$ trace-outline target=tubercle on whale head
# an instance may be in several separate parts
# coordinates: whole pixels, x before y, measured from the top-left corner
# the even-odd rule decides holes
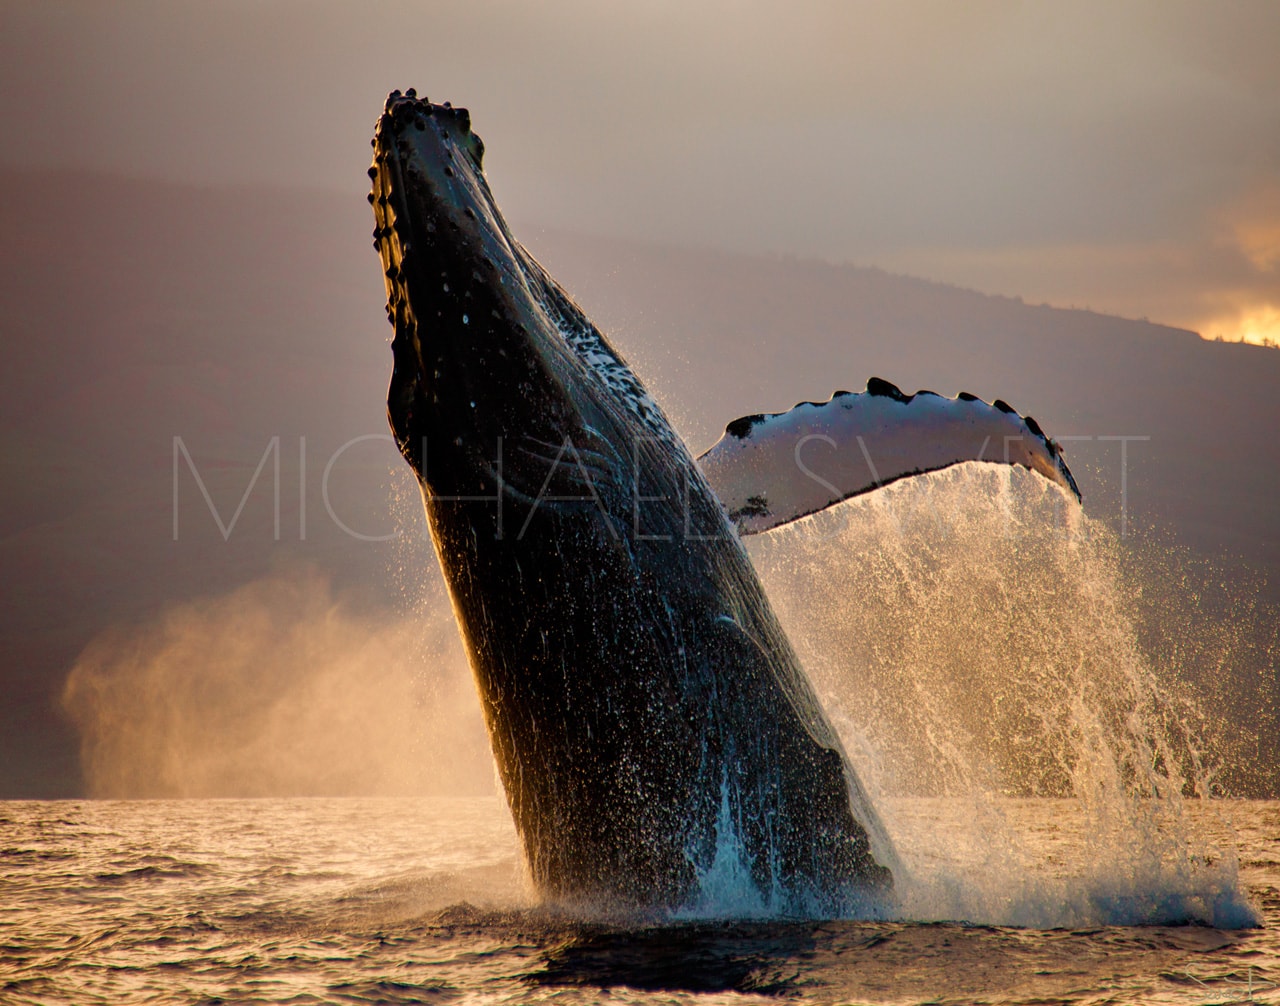
[[[545,276],[510,233],[482,172],[484,144],[471,129],[469,111],[419,98],[411,91],[390,93],[375,129],[370,199],[375,217],[374,242],[380,256],[387,293],[387,314],[394,328],[392,380],[388,396],[388,416],[399,447],[423,483],[441,494],[463,487],[448,483],[466,480],[474,493],[475,470],[491,468],[500,439],[514,434],[546,438],[566,427],[567,395],[540,395],[535,409],[533,392],[560,384],[554,362],[564,351],[543,313]],[[423,446],[430,444],[432,477],[427,478]]]

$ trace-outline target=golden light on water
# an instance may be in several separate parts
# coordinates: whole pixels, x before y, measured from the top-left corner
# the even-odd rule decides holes
[[[1267,303],[1243,310],[1234,315],[1218,316],[1197,326],[1203,338],[1213,341],[1242,342],[1280,348],[1280,308]]]

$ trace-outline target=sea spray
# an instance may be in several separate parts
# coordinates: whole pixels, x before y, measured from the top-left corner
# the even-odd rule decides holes
[[[731,810],[731,798],[728,778],[722,778],[719,810],[716,821],[715,853],[709,865],[699,873],[697,884],[698,898],[689,908],[677,914],[677,918],[768,918],[777,915],[781,896],[777,890],[761,891],[752,879],[750,856]]]
[[[423,653],[448,655],[457,649],[456,631],[444,611],[428,619],[404,617],[337,591],[317,566],[288,566],[220,595],[174,603],[146,622],[104,630],[79,655],[62,688],[62,707],[80,734],[82,768],[89,791],[96,797],[123,798],[483,793],[488,789],[487,746],[465,663],[423,662]]]
[[[904,861],[896,890],[902,916],[1038,926],[1196,921],[1225,926],[1248,925],[1255,916],[1237,890],[1234,848],[1197,826],[1185,800],[1207,795],[1214,768],[1209,725],[1186,682],[1193,668],[1153,665],[1137,641],[1125,543],[1039,479],[1003,468],[968,465],[905,482],[752,540],[750,549],[777,611],[820,690]],[[1058,800],[1060,836],[1030,836],[1020,830],[1018,799]],[[1141,603],[1158,603],[1167,584],[1152,584]],[[1042,849],[1060,837],[1054,857],[1046,862]]]

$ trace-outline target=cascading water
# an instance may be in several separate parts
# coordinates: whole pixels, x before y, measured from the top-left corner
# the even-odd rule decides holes
[[[1196,614],[1199,592],[1168,549],[1137,550],[1042,480],[1017,470],[973,464],[907,480],[747,541],[754,564],[893,842],[896,904],[855,906],[857,916],[960,920],[1036,927],[1198,921],[1234,928],[1256,919],[1238,888],[1232,834],[1210,798],[1216,780],[1233,772],[1249,732],[1230,720],[1229,680],[1269,654],[1250,652],[1247,638],[1260,613],[1241,610],[1236,620]],[[687,917],[771,917],[774,892],[756,891],[733,827],[723,827],[715,860]],[[400,498],[406,570],[432,568],[414,486]],[[447,662],[455,692],[471,692],[462,656],[451,648]],[[417,605],[436,613],[442,603],[438,586]]]
[[[897,915],[918,919],[951,919],[1043,927],[1112,923],[1201,921],[1223,926],[1248,925],[1255,915],[1238,890],[1231,838],[1206,818],[1208,790],[1214,767],[1206,751],[1207,725],[1178,666],[1153,666],[1139,645],[1126,579],[1126,545],[1044,482],[1007,468],[964,466],[903,482],[750,541],[750,550],[776,609],[824,699],[906,865],[896,884]]]

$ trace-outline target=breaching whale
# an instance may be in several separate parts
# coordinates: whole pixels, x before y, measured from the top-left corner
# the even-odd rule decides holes
[[[393,332],[388,414],[397,445],[419,479],[432,537],[478,689],[495,759],[534,883],[544,897],[672,908],[696,904],[708,878],[727,866],[749,876],[762,904],[784,912],[836,915],[891,889],[894,852],[757,579],[739,535],[767,529],[910,473],[981,458],[1025,464],[1075,491],[1057,446],[1006,406],[921,393],[909,397],[882,381],[780,414],[748,416],[729,424],[723,439],[697,462],[627,364],[509,231],[482,173],[483,146],[465,109],[431,103],[411,91],[391,93],[375,130],[371,196]]]

